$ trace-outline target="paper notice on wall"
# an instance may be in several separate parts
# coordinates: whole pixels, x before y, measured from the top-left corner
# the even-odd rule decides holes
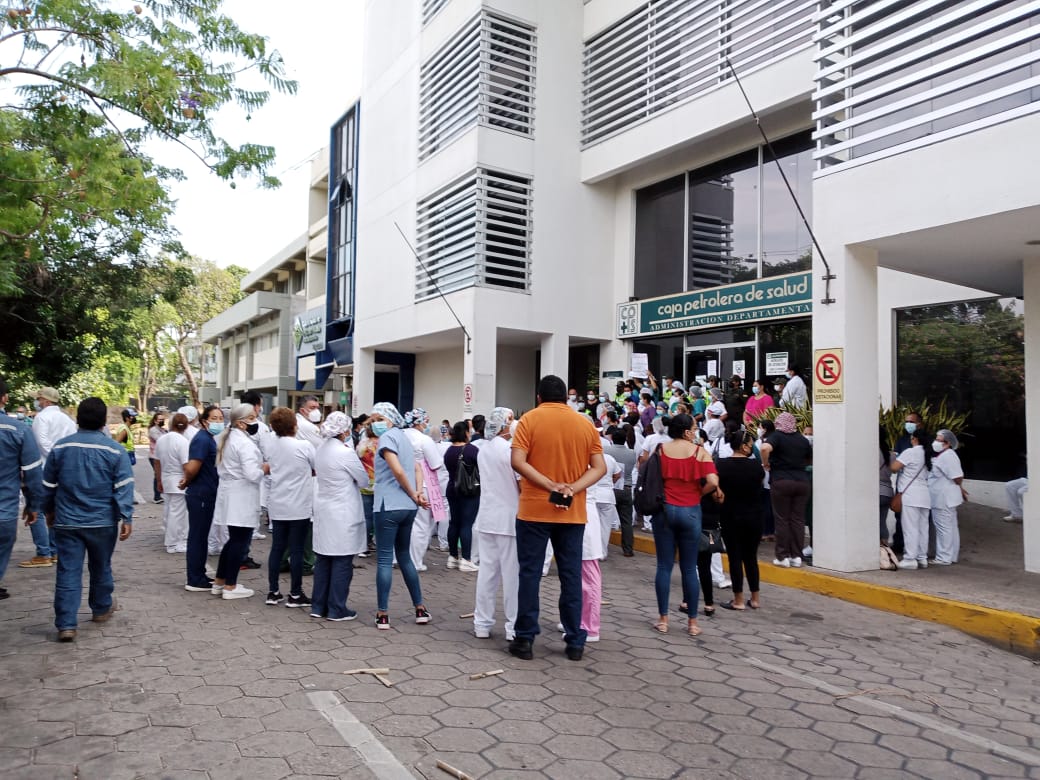
[[[708,376],[718,376],[718,360],[707,360],[707,372]]]
[[[771,353],[766,353],[766,374],[769,376],[779,376],[785,373],[789,364],[789,352],[773,352]]]
[[[630,378],[647,379],[649,370],[648,361],[648,355],[645,353],[633,353],[632,356]]]
[[[733,375],[739,376],[742,379],[746,379],[745,362],[744,360],[734,360],[732,366],[733,364]]]

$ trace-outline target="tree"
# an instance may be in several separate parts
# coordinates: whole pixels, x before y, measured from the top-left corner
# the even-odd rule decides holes
[[[296,84],[284,78],[283,62],[263,37],[244,32],[219,11],[220,0],[143,0],[122,10],[102,0],[35,0],[0,17],[0,86],[18,98],[0,107],[0,370],[16,373],[32,372],[41,381],[57,384],[109,348],[128,349],[127,326],[136,308],[147,303],[152,291],[138,287],[142,273],[160,253],[180,253],[168,220],[172,206],[165,186],[185,173],[151,160],[143,145],[162,139],[184,146],[209,170],[230,182],[254,175],[264,187],[278,184],[268,172],[275,150],[251,143],[235,147],[215,133],[212,119],[220,107],[234,103],[250,114],[268,102],[270,88],[294,93]]]

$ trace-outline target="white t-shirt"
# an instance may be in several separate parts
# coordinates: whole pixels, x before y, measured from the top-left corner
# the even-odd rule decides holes
[[[640,449],[640,453],[648,455],[653,453],[659,445],[672,440],[666,433],[653,433],[645,438]]]
[[[314,447],[307,441],[283,436],[270,443],[267,454],[271,480],[267,501],[268,514],[272,521],[311,519],[314,493],[313,472],[315,468],[316,454]]]
[[[183,466],[188,460],[189,440],[182,434],[172,431],[170,433],[159,438],[156,444],[154,457],[159,461],[164,494],[184,494],[184,490],[177,487],[184,477]]]
[[[931,508],[931,499],[928,484],[928,472],[924,470],[924,454],[922,445],[916,445],[905,450],[897,456],[897,461],[903,464],[903,468],[897,472],[895,489],[903,494],[902,501],[904,505],[921,508]]]
[[[511,446],[509,440],[498,435],[478,449],[477,461],[481,480],[481,492],[476,523],[481,533],[515,536],[515,529],[519,498],[519,487],[516,474],[511,467]]]
[[[616,504],[614,492],[615,484],[619,486],[623,485],[623,470],[615,458],[605,452],[603,456],[606,466],[606,472],[594,485],[591,491],[597,504]],[[618,483],[614,482],[614,478],[620,475]]]

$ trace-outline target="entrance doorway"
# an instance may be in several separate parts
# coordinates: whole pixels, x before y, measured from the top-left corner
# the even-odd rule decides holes
[[[724,344],[712,346],[703,346],[686,352],[685,379],[686,384],[696,381],[706,386],[707,377],[715,375],[720,379],[720,386],[725,387],[730,377],[736,374],[744,378],[744,389],[748,392],[755,377],[756,346],[754,342],[738,344]]]

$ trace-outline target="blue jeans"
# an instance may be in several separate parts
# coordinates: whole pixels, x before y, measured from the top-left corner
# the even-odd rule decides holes
[[[273,520],[273,538],[268,560],[269,591],[279,592],[279,573],[283,555],[288,549],[290,570],[290,595],[301,595],[304,564],[304,547],[311,528],[311,519],[300,519],[296,520]]]
[[[671,577],[677,549],[679,554],[679,562],[683,594],[683,599],[688,606],[691,616],[695,615],[699,597],[697,565],[702,524],[701,506],[677,506],[665,503],[664,512],[653,516],[652,522],[657,558],[655,586],[659,615],[668,615]]]
[[[215,507],[215,495],[201,495],[188,492],[186,498],[189,520],[189,528],[186,555],[186,584],[198,587],[208,587],[212,583],[206,574],[206,567],[208,548],[208,539]]]
[[[36,555],[42,557],[51,557],[56,555],[56,548],[52,536],[51,531],[46,524],[43,512],[39,512],[37,522],[30,526],[30,530],[34,544],[36,548]]]
[[[582,594],[582,545],[585,528],[584,524],[528,521],[517,518],[516,523],[516,539],[519,570],[517,613],[515,624],[515,637],[532,641],[540,632],[539,621],[540,607],[539,594],[547,544],[551,540],[560,582],[559,614],[565,631],[564,638],[567,647],[584,648],[588,632],[581,628]]]
[[[111,560],[118,536],[118,525],[103,527],[79,528],[53,528],[53,536],[58,555],[54,600],[55,626],[59,631],[78,628],[77,616],[82,596],[82,577],[85,554],[89,571],[89,584],[88,603],[94,616],[104,614],[111,609],[113,602],[114,581],[111,568]]]
[[[411,532],[416,510],[390,510],[376,511],[374,515],[377,553],[377,572],[376,576],[377,596],[377,612],[387,612],[392,579],[392,567],[395,554],[399,568],[413,602],[413,606],[423,605],[421,588],[418,574],[411,559],[410,550]]]
[[[17,536],[18,518],[8,520],[0,520],[0,581],[3,580],[10,557]],[[45,523],[42,511],[38,516],[36,524]]]
[[[313,578],[312,613],[330,618],[341,618],[346,616],[347,601],[353,574],[353,555],[331,556],[316,554],[316,558]]]
[[[361,493],[364,514],[366,522],[366,528],[367,538],[370,543],[374,541],[374,494]]]
[[[236,585],[242,563],[249,553],[254,528],[249,527],[227,526],[229,538],[222,549],[216,571],[216,578],[223,580],[225,585],[232,586]]]
[[[458,557],[470,561],[472,542],[472,531],[479,507],[479,496],[455,496],[448,499],[450,511],[450,518],[447,532],[449,555]]]

